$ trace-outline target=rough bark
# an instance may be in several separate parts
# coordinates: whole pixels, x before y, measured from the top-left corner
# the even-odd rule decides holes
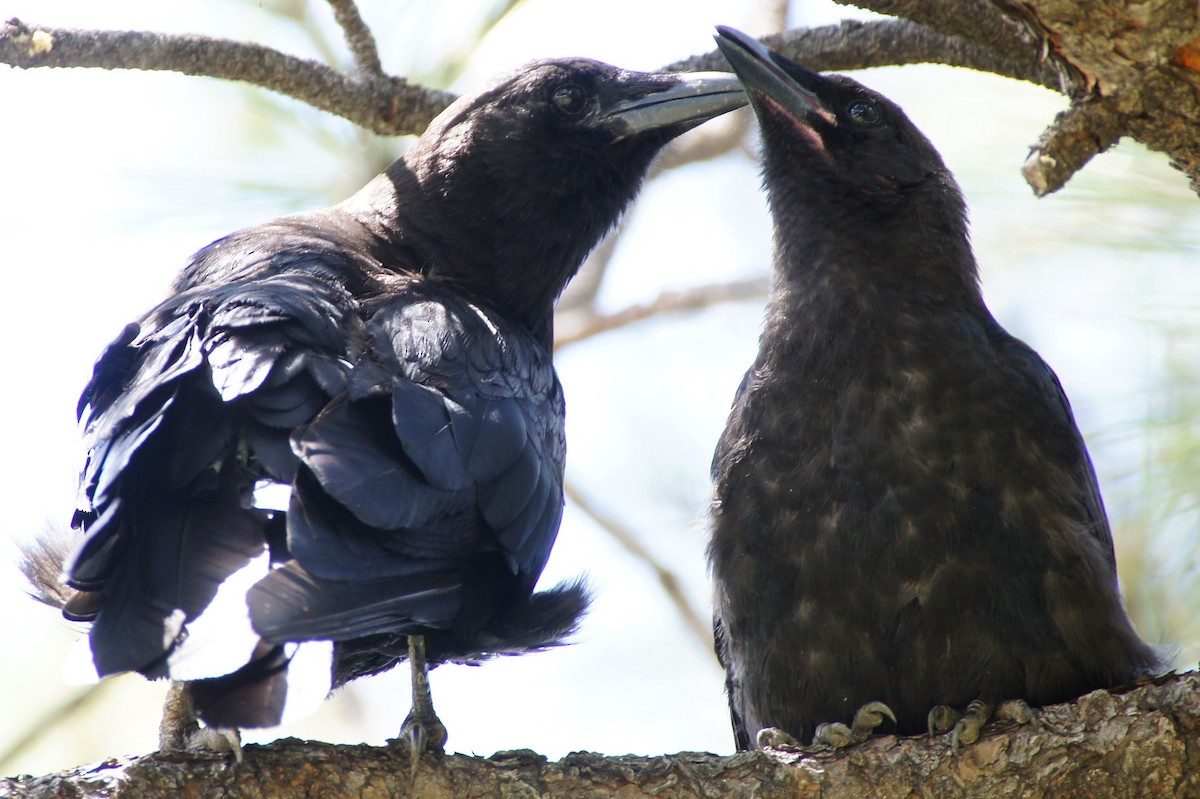
[[[1074,102],[1043,134],[1022,171],[1039,196],[1058,188],[1094,155],[1125,134],[1170,157],[1173,165],[1189,176],[1193,190],[1200,192],[1200,9],[1193,0],[1099,0],[1083,3],[1072,0],[1037,0],[1030,2],[991,0],[992,4],[1044,39],[1046,51],[1080,75],[1069,90]]]
[[[409,782],[406,752],[387,747],[333,745],[289,739],[246,748],[241,764],[228,757],[157,754],[138,758],[117,758],[48,776],[0,780],[0,796],[39,799],[134,799],[170,796],[239,799],[331,796],[368,799],[380,797],[639,797],[808,797],[824,799],[915,799],[919,797],[1181,797],[1200,797],[1200,674],[1171,675],[1123,693],[1093,692],[1073,703],[1043,708],[1036,723],[1025,727],[989,727],[979,741],[953,756],[945,738],[879,736],[842,752],[757,752],[726,756],[698,753],[645,757],[574,753],[554,763],[531,751],[500,752],[489,758],[454,755],[424,758],[414,785]]]

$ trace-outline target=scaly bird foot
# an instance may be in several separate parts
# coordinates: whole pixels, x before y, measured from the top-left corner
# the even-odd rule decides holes
[[[857,709],[850,726],[840,722],[825,723],[818,725],[815,730],[813,745],[825,745],[836,749],[863,742],[869,738],[886,717],[896,724],[896,715],[884,702],[872,701]]]
[[[412,673],[412,709],[402,725],[398,739],[408,748],[410,756],[410,779],[414,785],[422,753],[428,751],[442,753],[448,736],[446,729],[434,711],[428,679],[428,670],[423,636],[408,636],[409,661]]]
[[[410,776],[414,783],[422,754],[427,751],[442,754],[448,735],[447,730],[438,717],[431,712],[427,714],[419,713],[415,707],[402,724],[398,738],[408,749],[410,757]]]
[[[1036,717],[1031,707],[1024,700],[1007,700],[998,704],[981,698],[973,701],[968,705],[966,712],[961,714],[953,708],[945,705],[939,705],[930,710],[927,719],[928,730],[931,736],[949,731],[951,735],[951,747],[954,754],[958,754],[962,745],[969,745],[978,740],[981,730],[990,719],[1013,722],[1017,724],[1028,724],[1036,722]]]
[[[780,728],[770,727],[760,730],[756,736],[757,748],[791,752],[798,752],[804,749],[803,745],[793,736]]]
[[[990,718],[995,707],[995,703],[991,701],[982,699],[976,699],[969,703],[965,712],[955,725],[951,733],[951,749],[955,755],[959,754],[961,745],[965,744],[969,745],[977,741],[981,730]]]
[[[164,702],[163,713],[159,728],[159,750],[165,752],[181,751],[186,752],[211,752],[221,754],[232,754],[238,764],[243,760],[240,734],[237,728],[200,727],[187,683],[172,681],[170,685]]]

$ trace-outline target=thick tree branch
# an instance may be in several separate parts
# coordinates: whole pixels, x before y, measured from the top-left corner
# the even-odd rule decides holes
[[[961,38],[948,36],[907,20],[890,19],[870,22],[847,20],[835,25],[793,30],[761,38],[766,45],[817,71],[862,69],[872,67],[927,63],[933,63],[970,68],[1034,83],[1058,91],[1060,82],[1054,70],[1039,61],[1036,47],[1019,58],[1009,57]],[[713,52],[672,63],[665,70],[698,70],[729,69],[720,53]]]
[[[131,31],[84,31],[25,24],[15,18],[0,26],[0,62],[23,68],[48,67],[95,67],[109,69],[162,70],[248,82],[292,97],[349,120],[378,134],[395,135],[421,133],[435,115],[453,100],[455,95],[407,83],[406,79],[381,75],[351,76],[314,61],[299,59],[262,46],[200,36],[171,35]]]
[[[384,76],[374,37],[362,19],[354,0],[328,0],[338,24],[343,30],[347,44],[352,54],[358,71],[365,75]]]
[[[350,799],[385,796],[444,797],[520,796],[524,797],[667,796],[679,798],[719,796],[806,799],[891,799],[895,797],[1007,796],[1012,797],[1192,797],[1200,795],[1200,674],[1173,675],[1120,695],[1097,690],[1074,703],[1042,709],[1037,725],[1015,728],[987,727],[982,738],[954,757],[945,738],[879,736],[842,752],[755,752],[729,756],[689,753],[656,757],[610,757],[578,752],[554,763],[528,750],[497,753],[489,759],[459,755],[423,758],[415,785],[409,785],[404,751],[387,747],[339,746],[290,739],[245,749],[244,762],[234,765],[226,758],[167,755],[114,759],[54,775],[0,780],[0,795],[45,799],[53,797],[131,799],[185,795],[193,799],[334,796]]]
[[[1043,78],[1053,75],[1056,81],[1055,85],[1043,84],[1067,94],[1075,94],[1080,74],[1066,62],[1050,51],[1045,37],[1016,21],[985,0],[953,0],[949,2],[931,2],[927,0],[834,0],[845,5],[853,5],[883,14],[908,20],[947,36],[970,42],[1014,63],[1027,65]]]
[[[1194,0],[1094,0],[1085,4],[1072,0],[986,0],[1043,40],[1053,59],[1069,65],[1078,76],[1073,106],[1044,133],[1025,172],[1040,195],[1060,186],[1093,155],[1126,134],[1171,157],[1172,163],[1190,177],[1194,189],[1200,189],[1200,60],[1193,58],[1200,38],[1200,17]]]

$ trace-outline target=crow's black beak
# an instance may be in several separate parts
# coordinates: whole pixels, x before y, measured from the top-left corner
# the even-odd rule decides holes
[[[832,122],[833,118],[815,92],[826,80],[821,75],[783,58],[744,33],[725,26],[718,26],[717,45],[741,80],[752,101],[757,105],[758,97],[766,96],[784,111],[803,123],[811,113]]]
[[[663,87],[616,104],[604,114],[603,119],[612,126],[618,139],[661,128],[680,126],[685,129],[747,104],[747,99],[741,83],[733,73],[711,72],[654,75],[655,83]]]

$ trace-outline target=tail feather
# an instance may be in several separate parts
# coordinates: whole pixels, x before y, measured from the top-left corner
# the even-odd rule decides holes
[[[591,594],[583,578],[561,583],[548,590],[535,593],[505,614],[469,636],[452,631],[425,630],[426,656],[431,667],[448,662],[475,665],[498,656],[514,656],[540,651],[570,643],[569,639],[577,630],[590,605]],[[407,637],[401,633],[388,633],[337,642],[334,685],[340,686],[352,680],[391,669],[407,659]]]
[[[78,542],[78,536],[61,527],[49,525],[37,537],[17,543],[20,555],[18,566],[29,585],[28,592],[33,598],[56,609],[63,609],[81,593],[66,585],[62,578],[64,565]]]
[[[568,643],[567,639],[576,633],[583,618],[589,609],[592,597],[583,577],[556,584],[552,589],[535,593],[479,632],[467,645],[477,651],[443,659],[458,662],[477,662],[497,656],[518,655],[547,649]],[[430,658],[436,659],[437,651],[433,647]]]

